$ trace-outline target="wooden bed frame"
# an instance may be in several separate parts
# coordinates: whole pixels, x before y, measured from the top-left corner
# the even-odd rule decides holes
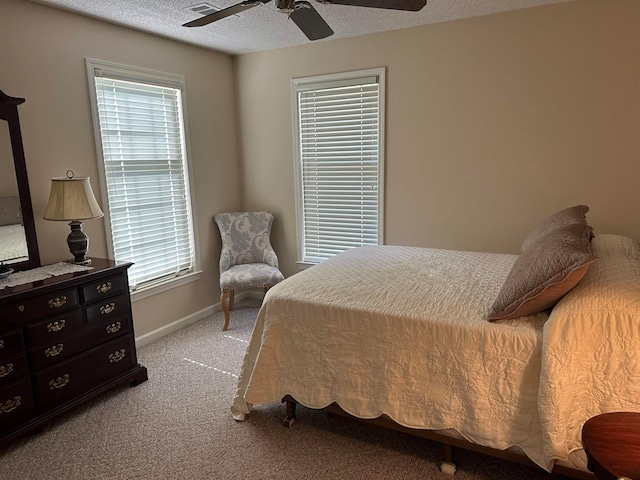
[[[487,455],[528,466],[540,470],[540,467],[523,454],[490,448],[475,444],[466,440],[451,437],[429,430],[414,429],[402,426],[388,419],[381,417],[374,419],[361,419],[350,414],[341,409],[337,404],[333,403],[322,410],[330,414],[344,418],[348,420],[371,425],[400,432],[438,442],[443,445],[443,460],[441,466],[441,471],[452,476],[456,470],[454,457],[455,449],[459,448]],[[591,473],[559,465],[555,465],[550,476],[557,474],[572,478],[586,480],[595,480],[595,476]],[[292,396],[286,395],[281,401],[286,404],[286,416],[283,420],[283,425],[289,429],[295,422],[297,402]]]

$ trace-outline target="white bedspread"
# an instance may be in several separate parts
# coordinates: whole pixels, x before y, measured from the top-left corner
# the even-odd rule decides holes
[[[542,370],[540,394],[540,408],[546,459],[566,460],[572,452],[582,449],[581,438],[582,426],[586,420],[601,413],[620,411],[640,412],[640,247],[628,237],[613,235],[597,235],[593,242],[594,254],[599,257],[579,284],[555,306],[544,329]]]
[[[26,238],[23,225],[19,224],[0,226],[0,259],[5,260],[15,259],[24,257],[28,257]]]
[[[538,465],[548,468],[550,456],[544,449],[538,405],[543,326],[548,315],[542,314],[516,320],[491,323],[486,320],[487,312],[515,260],[515,255],[452,251],[407,247],[382,246],[353,249],[287,279],[270,290],[260,311],[243,364],[232,409],[233,417],[242,421],[254,404],[273,403],[290,393],[302,405],[319,409],[336,401],[346,412],[361,418],[375,418],[385,414],[401,425],[423,429],[454,429],[471,442],[499,449],[518,446]]]

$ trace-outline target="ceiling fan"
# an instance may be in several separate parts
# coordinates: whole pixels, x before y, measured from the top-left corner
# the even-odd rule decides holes
[[[277,11],[287,14],[307,37],[310,41],[321,39],[331,36],[334,32],[331,28],[309,2],[304,0],[275,0]],[[414,11],[420,11],[426,4],[428,0],[317,0],[321,3],[397,10]],[[196,27],[203,26],[262,4],[266,4],[272,0],[245,0],[245,1],[183,24],[184,27]]]

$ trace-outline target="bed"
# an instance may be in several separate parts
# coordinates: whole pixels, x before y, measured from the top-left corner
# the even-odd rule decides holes
[[[398,246],[373,246],[352,249],[283,281],[267,293],[248,346],[231,411],[236,420],[243,421],[255,405],[287,400],[289,416],[295,403],[311,408],[337,408],[358,419],[381,419],[412,433],[432,432],[447,445],[477,446],[487,453],[507,452],[549,471],[577,473],[588,471],[581,443],[581,425],[590,417],[608,411],[640,411],[640,247],[628,237],[606,234],[593,236],[584,216],[589,207],[577,206],[568,220],[550,217],[526,238],[521,255],[458,251]],[[531,262],[542,262],[544,270],[559,250],[565,258],[571,242],[582,250],[568,262],[553,267],[542,290],[538,282],[524,287],[517,282],[530,282]],[[515,289],[520,296],[517,302],[504,301],[505,290]],[[578,239],[568,236],[567,231],[578,232]]]
[[[28,253],[24,228],[21,222],[22,219],[19,198],[16,196],[0,196],[0,261],[8,261],[28,257]]]
[[[26,237],[23,225],[19,224],[0,226],[0,257],[3,261],[12,260],[20,258],[28,257],[28,253],[26,241]]]

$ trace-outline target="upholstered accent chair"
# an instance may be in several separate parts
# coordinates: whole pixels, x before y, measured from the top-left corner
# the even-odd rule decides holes
[[[234,306],[234,295],[237,290],[260,288],[267,289],[285,279],[278,268],[278,258],[270,243],[270,234],[274,216],[268,212],[235,212],[215,214],[214,219],[220,231],[222,242],[220,261],[220,285],[221,293],[220,302],[225,314],[224,331],[228,328],[230,312]]]

